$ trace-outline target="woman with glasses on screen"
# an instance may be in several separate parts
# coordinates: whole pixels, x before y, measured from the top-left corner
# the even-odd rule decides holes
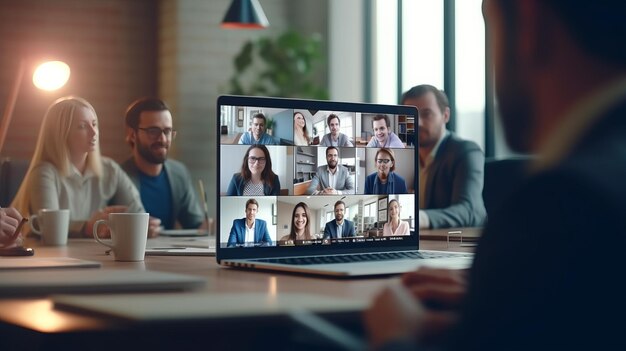
[[[108,219],[108,214],[115,212],[145,212],[138,191],[126,174],[115,161],[100,155],[98,138],[99,132],[97,115],[91,104],[80,97],[71,96],[57,99],[48,109],[44,117],[33,157],[28,170],[12,205],[25,215],[37,213],[41,209],[70,209],[69,237],[91,237],[93,224],[100,219]],[[156,235],[158,224],[150,226],[149,235]]]
[[[391,236],[406,235],[410,235],[410,228],[408,223],[400,220],[400,213],[401,207],[399,203],[396,199],[392,199],[388,204],[387,210],[388,212],[388,222],[385,223],[383,227],[383,236]]]
[[[315,240],[314,236],[311,232],[310,223],[311,214],[307,204],[303,202],[299,202],[294,208],[292,215],[291,227],[290,234],[283,236],[280,240],[283,245],[294,245],[296,241],[309,240]]]
[[[294,144],[298,146],[306,146],[310,145],[310,139],[307,128],[306,120],[304,116],[301,112],[294,112]]]
[[[406,182],[402,177],[395,173],[395,157],[392,149],[382,148],[375,154],[375,162],[377,171],[367,176],[365,182],[365,194],[398,194],[407,193]]]
[[[270,195],[280,195],[280,183],[279,178],[272,170],[272,164],[269,151],[265,145],[260,144],[256,144],[249,147],[244,156],[240,172],[233,175],[227,191],[228,196]]]

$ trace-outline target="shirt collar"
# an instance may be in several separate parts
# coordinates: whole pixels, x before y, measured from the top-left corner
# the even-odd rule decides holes
[[[553,137],[549,138],[539,146],[539,157],[532,167],[532,171],[536,172],[547,169],[555,165],[566,156],[589,127],[596,123],[602,118],[604,113],[616,103],[626,97],[626,76],[622,76],[603,88],[583,99],[572,106],[558,125],[555,130],[557,131]]]

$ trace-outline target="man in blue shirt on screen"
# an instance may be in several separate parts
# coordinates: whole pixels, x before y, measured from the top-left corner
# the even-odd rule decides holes
[[[276,143],[275,139],[271,136],[265,132],[266,118],[263,113],[258,113],[253,116],[252,120],[252,124],[250,130],[244,133],[239,140],[238,144],[250,145],[254,144],[275,145]]]

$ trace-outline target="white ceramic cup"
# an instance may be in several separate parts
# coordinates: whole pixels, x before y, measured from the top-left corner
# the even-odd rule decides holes
[[[41,236],[43,245],[50,246],[63,246],[67,245],[70,215],[69,209],[41,209],[38,213],[30,217],[32,231]]]
[[[109,213],[109,220],[99,220],[94,223],[93,230],[93,236],[98,243],[111,248],[117,261],[144,261],[148,229],[149,217],[149,213]],[[98,237],[98,228],[101,223],[110,228],[111,238],[110,244],[103,241]]]

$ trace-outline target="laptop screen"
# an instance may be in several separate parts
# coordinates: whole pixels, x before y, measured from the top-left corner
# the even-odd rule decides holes
[[[417,111],[414,107],[402,106],[243,96],[219,96],[217,106],[218,138],[217,259],[286,256],[418,249],[417,212],[417,171],[415,146]]]

